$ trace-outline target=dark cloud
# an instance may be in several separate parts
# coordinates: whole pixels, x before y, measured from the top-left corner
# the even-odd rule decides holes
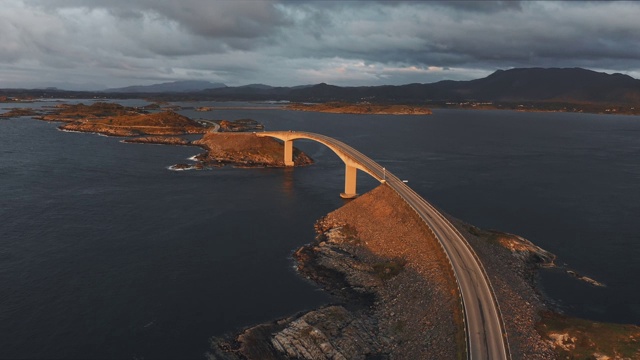
[[[133,79],[137,82],[191,78],[207,78],[233,85],[261,82],[276,85],[293,85],[325,81],[343,85],[399,84],[409,82],[428,82],[446,79],[467,79],[485,75],[499,68],[538,66],[570,67],[581,66],[600,70],[625,72],[637,76],[640,72],[640,2],[479,1],[319,1],[95,0],[5,0],[0,15],[0,79],[13,82],[62,78],[79,83],[103,82],[108,86],[128,85]]]
[[[274,6],[274,2],[269,0],[251,1],[229,1],[183,0],[179,1],[169,0],[30,0],[28,3],[53,11],[67,8],[96,9],[106,9],[115,17],[126,20],[135,19],[141,19],[144,15],[151,16],[158,16],[159,21],[175,22],[193,34],[229,38],[247,38],[262,37],[271,32],[280,25],[286,24],[286,20]]]

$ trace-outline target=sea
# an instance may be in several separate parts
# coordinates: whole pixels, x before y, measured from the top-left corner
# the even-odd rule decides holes
[[[59,131],[56,124],[25,118],[0,119],[0,358],[147,359],[204,359],[211,338],[232,335],[249,326],[289,316],[335,301],[329,295],[296,273],[292,252],[314,239],[314,221],[347,202],[339,197],[344,185],[344,164],[330,149],[306,139],[294,143],[317,162],[311,166],[292,169],[242,169],[229,167],[198,171],[171,171],[169,167],[203,151],[195,147],[121,143],[121,138]],[[443,211],[476,226],[520,235],[558,256],[557,263],[607,285],[600,288],[574,279],[560,270],[544,270],[538,275],[542,290],[566,314],[601,321],[640,324],[640,261],[640,117],[573,113],[545,113],[481,110],[435,110],[432,116],[351,115],[288,111],[266,104],[184,102],[179,112],[195,119],[256,119],[269,130],[294,130],[318,132],[341,140],[374,159]],[[361,194],[377,186],[376,181],[360,171],[357,190]],[[47,108],[57,103],[52,101],[1,105],[0,113],[11,107]],[[224,107],[210,112],[194,111],[198,106]],[[126,106],[146,105],[140,100],[120,100]],[[74,100],[88,104],[95,100]]]

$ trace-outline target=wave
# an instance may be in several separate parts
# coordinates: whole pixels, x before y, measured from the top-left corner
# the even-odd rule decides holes
[[[168,166],[167,169],[171,171],[182,171],[195,170],[197,169],[195,165],[184,166],[183,164],[173,164],[175,165]]]

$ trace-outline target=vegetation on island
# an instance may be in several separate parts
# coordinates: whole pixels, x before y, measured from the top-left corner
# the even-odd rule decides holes
[[[537,329],[553,346],[559,359],[640,359],[640,327],[634,325],[605,323],[570,317],[551,312],[542,312],[541,321],[536,325]]]
[[[140,111],[135,108],[124,106],[116,103],[96,102],[90,105],[86,105],[82,103],[76,104],[59,104],[46,114],[37,118],[45,121],[66,122],[85,121],[101,119],[107,117],[115,117],[139,115]]]
[[[433,114],[431,110],[425,106],[415,105],[389,104],[378,104],[367,102],[352,103],[342,102],[329,102],[325,103],[317,103],[313,104],[299,103],[290,104],[285,107],[288,110],[320,112],[349,114],[390,115],[428,115]]]
[[[95,119],[83,119],[68,123],[59,128],[65,130],[101,133],[112,136],[162,135],[198,134],[203,133],[209,130],[201,124],[175,112],[171,111],[163,111],[163,112],[148,114],[127,114],[116,116],[107,116],[103,118]]]

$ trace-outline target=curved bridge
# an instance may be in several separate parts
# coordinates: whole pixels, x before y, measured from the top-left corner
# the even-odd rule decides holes
[[[353,158],[353,153],[358,151],[341,142],[332,138],[323,135],[305,132],[283,131],[273,131],[271,132],[264,132],[256,133],[257,136],[276,138],[284,142],[284,161],[286,166],[293,166],[293,141],[297,139],[307,139],[316,141],[322,143],[334,152],[345,164],[345,191],[341,193],[341,197],[346,198],[353,198],[357,196],[356,187],[357,170],[360,170],[370,175],[380,181],[384,179],[365,164]]]
[[[511,358],[507,338],[498,303],[488,277],[479,259],[462,234],[435,208],[398,178],[371,159],[346,144],[327,136],[306,132],[277,131],[256,133],[257,136],[266,136],[283,140],[285,147],[285,164],[292,166],[293,141],[297,139],[310,139],[324,144],[337,154],[345,163],[346,169],[344,197],[355,197],[356,175],[357,169],[366,172],[381,182],[385,182],[393,189],[412,207],[432,231],[447,255],[453,269],[460,292],[464,317],[468,359],[476,360],[483,359],[494,360]]]

